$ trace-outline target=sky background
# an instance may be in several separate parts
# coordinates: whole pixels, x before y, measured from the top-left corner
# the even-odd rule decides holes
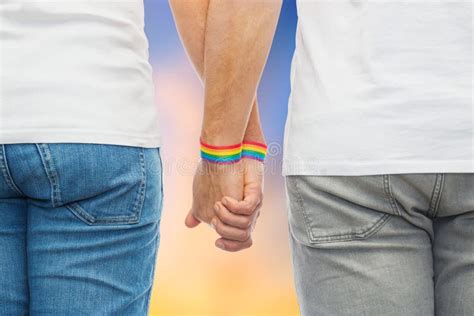
[[[199,159],[199,140],[203,106],[203,89],[180,43],[167,0],[145,0],[146,30],[150,44],[150,60],[153,66],[157,102],[161,115],[161,124],[164,141],[161,151],[164,163],[165,198],[161,228],[161,242],[155,275],[155,282],[150,311],[151,315],[298,315],[298,310],[293,286],[288,238],[284,183],[281,174],[281,152],[290,86],[289,80],[291,59],[294,49],[296,22],[296,10],[294,0],[284,0],[283,8],[274,42],[258,93],[262,123],[269,147],[269,155],[266,165],[265,201],[254,235],[254,245],[251,249],[237,253],[224,253],[213,245],[218,236],[204,224],[191,231],[184,226],[184,218],[191,204],[191,186],[194,169]]]

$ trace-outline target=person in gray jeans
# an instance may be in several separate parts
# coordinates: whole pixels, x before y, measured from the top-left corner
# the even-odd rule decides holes
[[[296,285],[302,312],[308,315],[474,315],[474,174],[439,173],[435,174],[413,174],[327,177],[323,176],[289,176],[286,181],[289,195],[291,242],[295,272]]]
[[[290,235],[296,288],[302,316],[368,315],[474,315],[474,132],[472,88],[472,2],[465,0],[445,2],[415,1],[321,1],[297,0],[298,24],[291,76],[292,88],[286,127],[283,169],[287,187]],[[255,31],[250,22],[244,34],[226,33],[223,37],[231,43],[238,38],[239,48],[232,53],[232,60],[244,60],[260,46],[254,43],[241,50],[244,35]],[[242,214],[243,207],[226,196],[217,206],[217,214]],[[193,14],[189,13],[179,26],[185,44],[190,41],[184,26],[194,20],[206,26],[205,15]],[[220,82],[236,82],[231,72],[220,72]],[[212,11],[212,1],[201,1],[202,12]],[[249,117],[250,102],[241,105],[241,113]],[[226,32],[224,27],[212,28],[212,35]],[[206,90],[213,91],[213,82],[205,81]],[[213,23],[227,24],[224,20],[207,19]],[[234,2],[234,11],[246,5]],[[240,128],[235,134],[243,135],[246,129]],[[236,21],[248,15],[236,14]],[[250,116],[248,126],[256,122]]]
[[[297,293],[302,315],[456,315],[473,316],[474,312],[474,113],[472,94],[472,1],[442,2],[406,2],[298,1],[299,24],[292,73],[292,90],[286,134],[284,167],[288,197],[290,236]]]

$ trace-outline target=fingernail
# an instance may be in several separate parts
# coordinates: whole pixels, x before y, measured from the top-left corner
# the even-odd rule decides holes
[[[214,210],[217,212],[219,209],[218,205],[216,203],[214,206]]]
[[[221,241],[217,241],[216,243],[216,247],[221,248],[219,249],[225,250],[225,246],[223,242]]]
[[[216,229],[217,221],[217,220],[218,219],[214,218],[212,219],[210,224],[213,229]]]
[[[225,196],[222,201],[224,204],[228,204],[228,200]]]

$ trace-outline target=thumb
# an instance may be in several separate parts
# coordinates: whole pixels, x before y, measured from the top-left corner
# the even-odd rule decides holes
[[[185,221],[185,225],[189,228],[193,228],[199,225],[200,223],[200,222],[193,214],[192,210],[190,210],[186,217]]]

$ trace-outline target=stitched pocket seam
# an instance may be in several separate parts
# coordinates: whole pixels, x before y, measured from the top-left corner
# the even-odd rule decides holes
[[[346,241],[350,241],[361,240],[366,239],[372,236],[380,230],[388,220],[392,217],[391,214],[384,214],[377,220],[373,223],[364,227],[358,232],[345,233],[329,235],[320,236],[316,236],[311,226],[304,202],[298,188],[297,183],[297,179],[295,179],[295,190],[298,196],[300,207],[304,216],[306,229],[310,243],[314,244]]]
[[[293,185],[296,195],[299,208],[300,209],[304,219],[304,223],[306,230],[308,240],[311,242],[312,238],[311,228],[310,227],[308,215],[305,209],[303,200],[297,184],[298,178],[296,177],[294,178],[293,179]]]
[[[315,237],[311,229],[311,238],[315,243],[320,242],[325,242],[346,241],[361,240],[366,239],[370,237],[380,230],[387,221],[387,220],[391,218],[391,214],[384,214],[376,222],[360,232],[343,234],[339,234],[323,236],[316,236]]]
[[[160,163],[160,186],[161,186],[160,190],[161,198],[160,200],[159,211],[161,215],[163,211],[164,197],[164,176],[163,163],[160,150],[158,147],[158,156]]]
[[[132,213],[139,217],[139,215],[143,206],[146,190],[146,180],[147,176],[146,171],[146,165],[144,155],[144,148],[140,148],[140,154],[139,152],[140,162],[140,166],[141,178],[139,186],[138,194],[135,201],[133,208]]]
[[[81,220],[90,225],[97,224],[120,224],[118,223],[127,224],[131,224],[138,223],[139,219],[139,215],[133,215],[113,216],[109,216],[105,218],[96,217],[92,216],[86,211],[77,203],[72,203],[66,206],[71,212],[72,212]]]

